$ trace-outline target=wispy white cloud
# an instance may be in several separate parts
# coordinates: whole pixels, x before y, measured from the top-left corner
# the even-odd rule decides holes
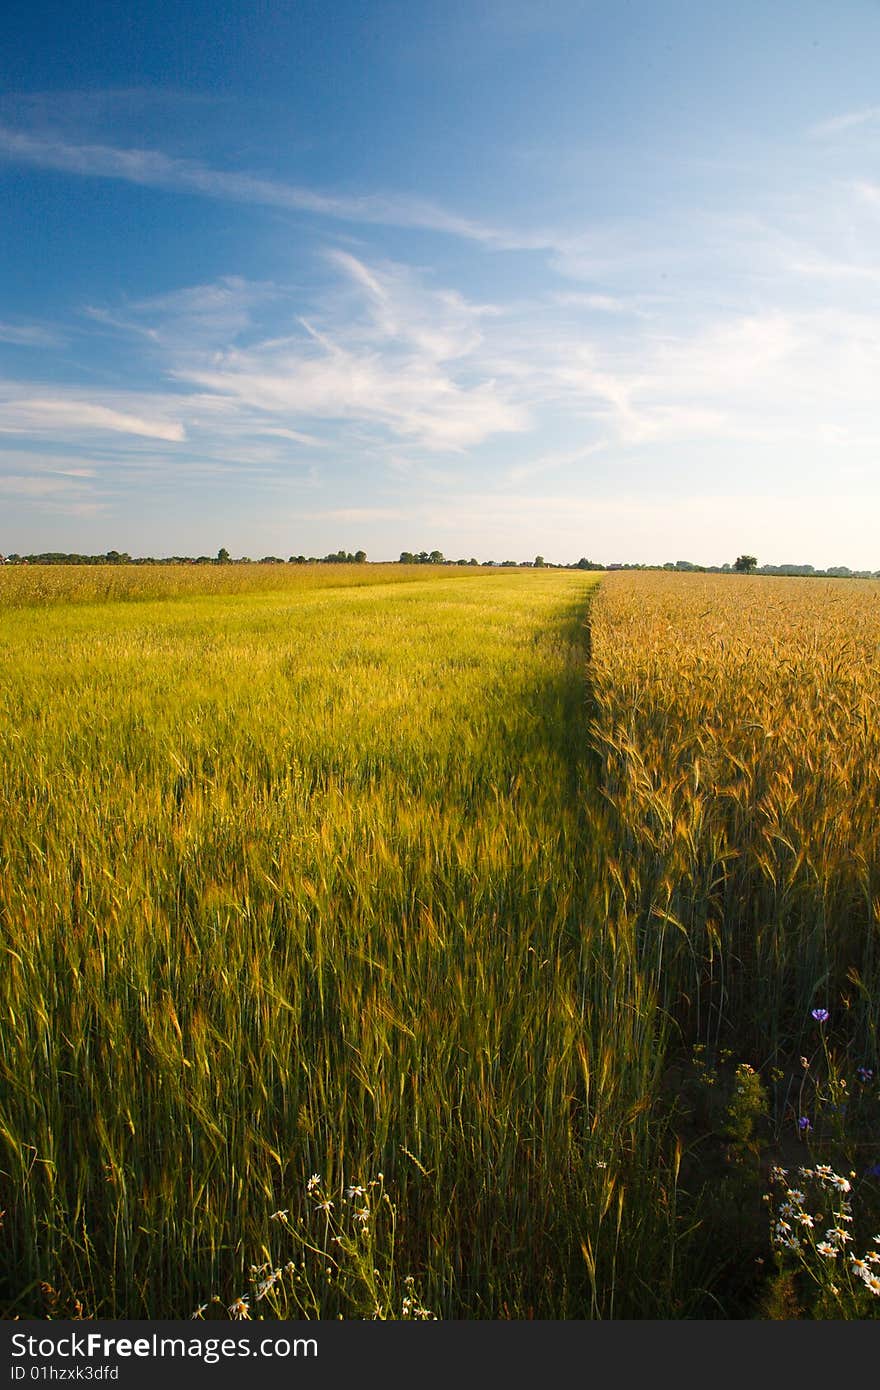
[[[621,251],[619,230],[600,237],[593,232],[536,226],[530,228],[487,222],[459,214],[428,199],[393,193],[340,194],[322,191],[258,173],[220,169],[196,160],[169,156],[160,150],[71,141],[55,135],[37,134],[0,124],[0,161],[90,178],[114,180],[256,206],[271,207],[364,226],[384,226],[441,233],[499,251],[533,251],[550,253],[558,270],[577,279],[592,278],[624,260],[655,263],[670,252],[647,251],[634,240]]]
[[[506,399],[492,381],[465,388],[427,363],[417,360],[392,365],[377,354],[355,352],[338,345],[329,353],[308,354],[308,350],[267,351],[260,349],[227,353],[216,366],[179,368],[173,375],[249,408],[284,417],[332,420],[358,420],[383,426],[399,437],[415,439],[426,447],[453,450],[480,443],[491,434],[528,428],[529,412]]]
[[[423,199],[368,194],[358,197],[327,194],[286,182],[245,172],[223,171],[196,161],[172,157],[156,150],[71,142],[0,126],[0,157],[12,162],[86,177],[119,180],[143,186],[184,191],[209,197],[285,209],[351,222],[437,231],[490,245],[505,245],[508,239],[502,230],[453,214]]]
[[[156,343],[165,350],[164,369],[178,384],[197,388],[205,408],[219,410],[240,429],[307,445],[316,441],[314,422],[354,424],[386,432],[389,437],[411,441],[429,450],[456,451],[479,444],[494,434],[525,431],[532,421],[528,407],[488,373],[478,354],[482,341],[481,322],[494,316],[493,306],[469,304],[462,295],[443,288],[428,288],[410,269],[388,262],[372,266],[344,251],[328,251],[327,260],[340,276],[336,291],[328,293],[317,316],[295,315],[285,321],[290,332],[254,338],[252,318],[253,296],[245,284],[234,284],[235,322],[222,306],[219,316],[202,312],[214,302],[213,286],[200,286],[197,294],[175,296],[172,304],[151,301]],[[190,410],[187,428],[195,427]]]
[[[552,292],[517,319],[460,295],[405,266],[333,250],[325,258],[339,278],[307,319],[302,302],[284,288],[232,278],[126,304],[119,322],[150,326],[149,352],[175,391],[86,392],[34,384],[0,386],[0,433],[71,439],[95,448],[101,435],[128,436],[128,451],[151,441],[173,445],[188,468],[263,470],[266,477],[315,467],[308,454],[322,455],[332,470],[335,458],[360,457],[365,467],[436,481],[427,458],[443,457],[439,473],[454,483],[453,460],[502,436],[519,436],[506,475],[512,483],[555,472],[577,481],[617,449],[643,449],[699,440],[775,445],[869,446],[880,363],[880,326],[870,313],[814,311],[719,315],[688,330],[656,313],[618,323],[613,339],[598,336],[590,318],[580,327]],[[577,448],[527,450],[533,431],[549,419],[582,441]],[[273,331],[257,333],[257,318],[268,308]]]
[[[87,317],[114,332],[135,333],[153,367],[175,390],[85,390],[34,383],[0,383],[0,434],[70,439],[95,448],[102,432],[129,437],[128,452],[143,439],[187,446],[177,454],[189,466],[201,462],[291,470],[310,452],[363,450],[402,440],[420,450],[455,455],[500,434],[526,432],[532,423],[531,410],[506,381],[495,378],[482,358],[483,326],[498,317],[492,305],[470,303],[461,293],[430,283],[409,268],[387,261],[374,264],[337,249],[326,252],[326,264],[336,273],[336,286],[324,291],[312,315],[287,287],[232,277],[114,306],[90,306]]]
[[[322,439],[315,435],[292,429],[265,423],[255,422],[253,426],[256,432],[265,437],[285,440],[313,448],[323,449],[328,447],[328,440]]]
[[[82,310],[85,316],[106,328],[142,338],[159,346],[173,346],[184,341],[192,345],[228,344],[252,326],[254,312],[260,305],[274,303],[283,295],[280,287],[269,282],[249,281],[237,276],[226,276],[214,282],[183,287],[173,292],[129,301],[113,309],[98,305],[88,305]]]
[[[56,347],[61,343],[62,339],[57,331],[40,324],[0,322],[0,342],[18,346],[38,348],[51,348]]]
[[[103,431],[163,440],[169,442],[182,442],[186,437],[185,430],[178,421],[146,417],[82,399],[73,392],[33,395],[17,398],[7,387],[0,392],[6,399],[0,399],[0,433],[47,435],[55,436],[82,432]]]
[[[862,126],[880,121],[880,106],[872,106],[857,110],[846,112],[819,122],[810,127],[810,134],[817,137],[823,137],[832,136]]]
[[[158,149],[125,147],[104,143],[87,143],[0,125],[0,160],[87,178],[108,179],[249,205],[276,208],[364,227],[383,226],[443,233],[497,252],[539,252],[550,270],[567,279],[592,284],[580,300],[580,309],[611,316],[644,312],[645,284],[653,284],[655,300],[663,277],[692,275],[697,265],[716,277],[741,265],[755,272],[777,260],[786,236],[747,211],[732,215],[729,208],[714,216],[704,206],[688,209],[689,235],[682,238],[679,222],[664,225],[638,217],[593,222],[587,209],[569,214],[565,222],[546,224],[531,216],[527,225],[502,221],[489,222],[458,213],[427,199],[389,192],[354,195],[322,191],[261,173],[217,168],[203,162],[171,156]],[[227,311],[235,294],[235,276],[216,286]],[[869,119],[874,109],[837,120]],[[205,315],[224,310],[223,303],[205,306]],[[624,294],[608,289],[621,281],[628,287]],[[870,185],[865,184],[863,196],[872,197]],[[633,285],[640,285],[641,294],[632,294]],[[371,289],[365,278],[361,288]],[[92,310],[98,316],[108,311]]]
[[[350,253],[334,249],[326,253],[327,260],[351,282],[367,309],[366,335],[373,343],[378,339],[410,344],[415,350],[438,362],[466,356],[478,347],[482,339],[481,320],[499,315],[500,310],[495,305],[470,303],[458,292],[447,289],[427,288],[408,267],[388,262],[372,268]]]
[[[704,440],[713,447],[735,440],[769,446],[867,444],[872,434],[877,437],[874,381],[880,376],[880,319],[867,308],[862,312],[822,309],[717,315],[688,329],[673,321],[664,333],[657,319],[617,335],[613,342],[568,331],[555,342],[550,335],[522,330],[521,341],[509,331],[499,357],[489,361],[517,398],[528,398],[532,410],[574,423],[590,421],[599,434],[584,444],[631,449]],[[564,451],[549,455],[550,466],[564,468],[573,479],[575,460]],[[534,462],[542,472],[541,454]]]

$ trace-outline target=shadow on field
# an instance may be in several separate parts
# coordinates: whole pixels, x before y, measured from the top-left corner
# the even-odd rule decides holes
[[[583,597],[571,602],[561,614],[554,635],[560,646],[567,650],[567,658],[556,676],[546,684],[543,701],[545,710],[544,733],[548,750],[559,758],[564,770],[561,788],[567,808],[581,815],[586,813],[586,802],[598,788],[600,758],[590,742],[589,729],[597,710],[590,672],[592,641],[590,610],[598,592],[596,585]]]

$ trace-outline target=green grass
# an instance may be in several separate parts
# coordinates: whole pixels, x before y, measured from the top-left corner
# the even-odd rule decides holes
[[[1,914],[7,953],[2,989],[2,1159],[7,1251],[5,1297],[18,1312],[35,1311],[44,1280],[97,1316],[184,1316],[211,1291],[232,1298],[254,1258],[277,1238],[270,1213],[302,1203],[305,1177],[317,1170],[331,1183],[384,1172],[401,1205],[401,1249],[442,1315],[586,1315],[583,1242],[602,1226],[606,1188],[632,1147],[637,1097],[610,1060],[612,1021],[590,1011],[611,984],[591,976],[592,846],[584,811],[585,615],[591,580],[567,573],[451,574],[339,589],[297,584],[277,591],[15,609],[3,618]],[[612,1029],[645,1032],[637,1015]]]

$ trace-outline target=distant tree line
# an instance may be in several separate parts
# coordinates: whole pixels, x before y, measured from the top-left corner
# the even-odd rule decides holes
[[[5,563],[29,563],[47,565],[99,565],[145,563],[156,563],[155,561],[134,559],[127,553],[112,550],[100,555],[87,555],[75,553],[49,552],[37,554],[21,555],[14,553],[0,558]]]
[[[835,566],[820,570],[809,564],[758,565],[755,555],[741,554],[733,562],[720,565],[701,565],[685,560],[669,561],[661,565],[619,562],[602,563],[583,557],[571,563],[553,563],[538,554],[533,561],[460,559],[448,560],[438,548],[431,551],[401,551],[398,563],[408,565],[444,565],[522,568],[576,569],[593,571],[642,570],[713,573],[734,573],[825,578],[880,578],[880,570],[853,570],[845,566]],[[129,553],[115,550],[93,555],[63,552],[0,555],[0,564],[73,565],[227,565],[259,563],[264,564],[362,564],[367,562],[367,554],[362,548],[353,553],[343,549],[320,556],[290,555],[286,562],[279,556],[267,555],[255,562],[248,555],[234,558],[224,546],[215,555],[151,557],[133,557]]]
[[[453,563],[459,565],[471,565],[476,566],[480,563],[476,558],[466,559],[460,559],[456,561],[447,561],[441,551],[435,549],[430,552],[424,551],[417,552],[401,551],[398,563],[410,565],[417,564],[446,564]]]
[[[852,578],[857,579],[880,578],[880,570],[854,570],[844,565],[818,569],[808,564],[787,563],[779,565],[758,565],[755,556],[741,555],[733,564],[727,563],[720,565],[702,565],[685,560],[669,561],[661,565],[615,562],[589,567],[613,571],[628,570],[660,570],[669,572],[724,573],[738,573],[774,576],[795,576],[825,578]]]
[[[501,567],[505,568],[522,567],[600,570],[605,569],[604,565],[582,558],[573,564],[554,564],[545,560],[543,556],[536,556],[534,561],[517,561],[510,559],[499,562],[492,560],[480,561],[473,557],[467,559],[447,560],[441,551],[435,550],[428,552],[424,550],[419,552],[401,551],[398,563],[409,565],[426,564],[436,564],[466,566]]]
[[[226,548],[221,548],[216,556],[202,555],[196,556],[176,555],[159,558],[153,557],[133,557],[126,552],[111,550],[102,554],[88,555],[76,553],[56,552],[23,555],[12,553],[6,556],[0,555],[0,563],[13,564],[67,565],[204,565],[261,563],[268,564],[366,563],[367,555],[363,549],[353,553],[343,550],[320,557],[299,555],[291,555],[286,563],[281,557],[268,555],[255,562],[248,556],[233,558]]]
[[[880,570],[854,570],[845,566],[834,566],[823,569],[817,569],[809,564],[791,563],[758,565],[755,555],[741,554],[732,564],[726,563],[720,566],[704,566],[683,560],[665,563],[662,568],[667,571],[690,571],[714,573],[736,573],[780,576],[830,578],[880,578]],[[633,566],[611,565],[607,568],[633,568]]]

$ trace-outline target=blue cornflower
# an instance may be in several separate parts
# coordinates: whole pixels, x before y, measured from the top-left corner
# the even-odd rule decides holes
[[[804,1134],[808,1133],[812,1128],[812,1124],[808,1117],[802,1115],[798,1120],[798,1128],[801,1133]]]
[[[859,1066],[857,1069],[856,1074],[859,1081],[866,1084],[872,1081],[874,1073],[872,1069],[864,1066]]]
[[[829,1011],[824,1008],[816,1008],[811,1011],[813,1019],[820,1023],[826,1022],[829,1018]]]

